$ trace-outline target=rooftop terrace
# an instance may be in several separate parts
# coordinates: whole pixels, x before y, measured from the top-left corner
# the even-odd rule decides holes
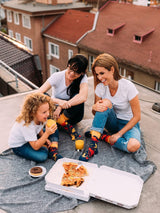
[[[130,210],[130,213],[151,213],[149,212],[159,213],[160,207],[160,201],[159,203],[160,193],[159,187],[160,185],[160,153],[160,113],[156,112],[152,110],[152,105],[156,102],[160,102],[160,94],[136,84],[137,90],[138,88],[141,107],[141,121],[140,123],[146,144],[147,155],[149,160],[153,161],[157,165],[157,170],[153,176],[144,184],[139,204],[135,209]],[[28,92],[12,95],[0,98],[0,119],[1,117],[0,126],[1,139],[0,148],[0,152],[8,148],[8,137],[10,129],[15,119],[19,113],[22,102],[24,98]],[[70,213],[75,212],[82,213],[80,212],[91,213],[97,213],[97,209],[99,213],[109,212],[116,213],[124,213],[129,211],[120,207],[98,200],[80,205],[76,209],[65,212]],[[93,79],[91,76],[89,79],[89,90],[90,94],[86,103],[85,108],[85,114],[84,119],[92,119],[91,107],[93,103],[94,99],[93,90]],[[5,211],[0,210],[1,213]]]

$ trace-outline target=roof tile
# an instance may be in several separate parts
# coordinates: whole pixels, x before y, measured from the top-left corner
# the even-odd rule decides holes
[[[72,43],[76,43],[77,40],[84,34],[88,31],[92,29],[93,24],[95,15],[92,13],[79,11],[77,10],[68,10],[68,11],[52,24],[44,31],[44,34],[46,34]]]
[[[137,6],[138,5],[120,3],[116,2],[111,2],[100,11],[95,31],[88,34],[79,42],[79,46],[91,49],[96,52],[107,52],[118,58],[143,67],[147,69],[152,69],[156,74],[160,75],[160,52],[159,48],[160,28],[160,13],[159,9],[151,7]],[[133,42],[134,35],[139,32],[145,33],[154,28],[154,32],[150,33],[147,38],[143,40],[141,44]],[[120,23],[126,23],[123,27],[116,32],[114,36],[108,36],[106,32],[110,26],[115,26]]]

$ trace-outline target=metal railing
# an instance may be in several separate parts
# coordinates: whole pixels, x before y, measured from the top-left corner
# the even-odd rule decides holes
[[[18,81],[20,80],[24,83],[26,84],[33,89],[36,89],[40,88],[33,83],[17,72],[2,61],[0,59],[0,67],[3,67],[4,68],[9,72],[15,77],[16,87],[17,88],[20,86],[18,85],[19,83]]]

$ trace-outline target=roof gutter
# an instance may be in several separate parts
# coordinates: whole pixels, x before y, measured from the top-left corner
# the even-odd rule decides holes
[[[76,47],[76,44],[74,44],[70,42],[57,38],[53,36],[48,35],[44,33],[43,32],[43,36],[45,36],[45,37],[53,39],[57,41],[62,42],[66,44],[68,44],[72,46]]]
[[[79,38],[76,42],[77,45],[87,34],[88,34],[94,31],[96,27],[97,22],[99,14],[99,10],[98,12],[96,12],[93,25],[92,29],[88,31]]]

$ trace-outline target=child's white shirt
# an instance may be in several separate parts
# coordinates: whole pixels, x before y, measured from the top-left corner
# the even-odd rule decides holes
[[[43,128],[44,124],[36,125],[34,121],[33,121],[27,126],[25,125],[24,127],[24,121],[23,121],[19,123],[17,122],[15,122],[11,129],[9,137],[9,141],[8,142],[10,147],[12,148],[19,147],[30,141],[36,141],[38,139],[37,136]]]

